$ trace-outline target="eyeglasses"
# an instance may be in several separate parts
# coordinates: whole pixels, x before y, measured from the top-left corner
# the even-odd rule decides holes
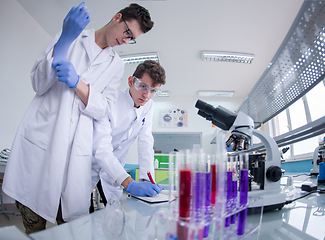
[[[135,44],[136,42],[135,37],[134,39],[133,34],[132,32],[129,28],[126,22],[122,16],[122,19],[124,22],[127,28],[127,30],[123,32],[123,33],[125,37],[130,39],[128,43],[131,44]]]
[[[144,93],[148,93],[148,91],[150,95],[154,97],[159,96],[159,95],[161,92],[162,91],[158,88],[154,88],[150,87],[144,83],[140,81],[137,77],[133,76],[135,89]]]

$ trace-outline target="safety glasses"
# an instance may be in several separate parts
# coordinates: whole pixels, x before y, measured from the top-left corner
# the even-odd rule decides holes
[[[140,81],[137,77],[133,76],[135,89],[142,92],[142,93],[146,93],[150,92],[148,93],[153,97],[159,96],[159,95],[161,92],[162,91],[158,88],[154,88],[150,87],[144,83]]]

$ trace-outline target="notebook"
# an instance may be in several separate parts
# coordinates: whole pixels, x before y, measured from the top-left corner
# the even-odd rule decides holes
[[[150,203],[155,203],[168,202],[169,200],[169,190],[162,190],[158,195],[151,197],[143,197],[131,195],[129,195],[137,199]],[[176,199],[176,194],[175,191],[172,195],[172,201]]]

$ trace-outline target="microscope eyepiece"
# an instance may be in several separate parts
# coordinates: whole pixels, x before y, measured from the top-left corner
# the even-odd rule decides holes
[[[203,118],[207,118],[210,116],[204,112],[205,111],[199,110],[198,113],[198,115],[202,116]]]
[[[201,100],[197,100],[195,107],[199,109],[199,110],[198,114],[208,120],[212,121],[215,125],[223,130],[229,130],[233,124],[236,118],[236,114],[235,114],[220,106],[216,108],[209,104]]]

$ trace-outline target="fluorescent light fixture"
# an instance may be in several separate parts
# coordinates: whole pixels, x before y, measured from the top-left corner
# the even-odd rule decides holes
[[[169,91],[162,91],[159,95],[158,97],[169,97]]]
[[[159,62],[159,60],[158,53],[138,53],[140,54],[136,54],[120,56],[126,65],[127,64],[138,64],[143,62],[147,60],[153,60],[157,62]]]
[[[207,97],[233,97],[233,96],[235,92],[233,91],[199,91],[197,92],[198,96]]]
[[[201,53],[201,57],[202,61],[219,61],[226,62],[245,63],[249,64],[253,62],[254,56],[253,54],[243,53],[231,52],[211,51],[202,51]]]

